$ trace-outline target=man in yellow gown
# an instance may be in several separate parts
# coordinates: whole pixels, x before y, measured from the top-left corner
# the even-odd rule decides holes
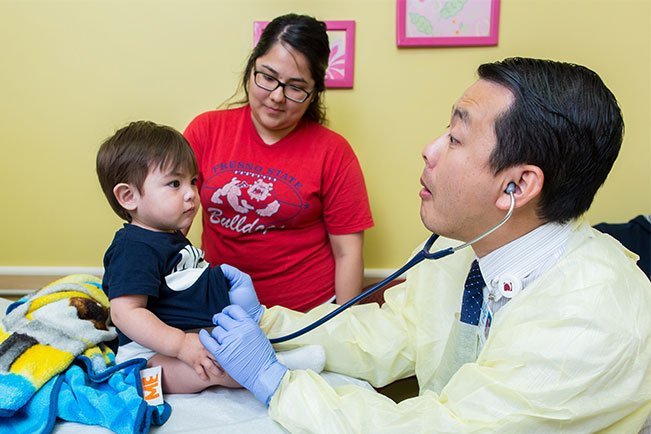
[[[449,239],[438,239],[433,249],[469,242],[499,222],[510,208],[509,183],[515,183],[515,210],[510,221],[469,248],[437,261],[424,261],[410,271],[405,282],[385,292],[385,305],[357,305],[307,334],[276,346],[280,350],[308,344],[322,344],[327,354],[326,369],[367,380],[377,387],[416,374],[421,394],[398,404],[373,391],[350,386],[334,389],[311,371],[289,371],[275,359],[268,337],[284,336],[314,321],[337,306],[320,306],[305,315],[278,307],[261,308],[250,285],[242,285],[233,304],[215,317],[216,329],[201,334],[202,341],[229,374],[269,407],[270,416],[292,432],[353,433],[404,432],[462,433],[467,432],[532,433],[638,432],[651,410],[651,284],[635,263],[635,256],[610,237],[596,232],[582,219],[616,159],[622,141],[623,121],[615,98],[594,71],[572,64],[532,59],[514,58],[479,66],[479,78],[454,105],[448,130],[423,150],[424,168],[421,178],[421,218],[426,228]],[[465,279],[476,259],[475,274]]]

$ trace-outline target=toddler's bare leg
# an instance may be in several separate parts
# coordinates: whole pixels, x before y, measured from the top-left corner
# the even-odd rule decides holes
[[[211,386],[219,385],[227,387],[241,387],[224,371],[219,368],[221,375],[216,375],[208,371],[209,380],[202,380],[197,374],[193,368],[176,358],[166,356],[157,354],[148,360],[148,366],[156,366],[160,365],[162,368],[162,385],[164,393],[197,393]]]

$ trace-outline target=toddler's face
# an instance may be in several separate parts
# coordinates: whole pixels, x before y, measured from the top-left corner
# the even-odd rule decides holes
[[[196,183],[196,174],[174,172],[170,169],[161,169],[157,167],[151,167],[140,193],[135,192],[137,205],[135,210],[132,214],[132,224],[152,230],[159,231],[173,231],[183,229],[190,226],[198,209],[199,198]]]

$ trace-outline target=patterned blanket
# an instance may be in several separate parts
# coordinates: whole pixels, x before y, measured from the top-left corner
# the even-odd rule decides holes
[[[10,305],[0,325],[0,432],[50,432],[57,417],[82,423],[101,425],[119,433],[143,433],[148,431],[150,424],[163,424],[170,415],[170,407],[166,403],[157,407],[148,406],[143,399],[139,371],[147,365],[145,359],[137,359],[115,366],[113,351],[104,343],[115,339],[117,333],[107,325],[109,314],[109,302],[101,288],[101,281],[96,277],[88,275],[71,275],[58,280]]]

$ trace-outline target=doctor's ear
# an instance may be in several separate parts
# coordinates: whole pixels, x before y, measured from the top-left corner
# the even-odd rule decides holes
[[[137,205],[136,200],[139,195],[138,191],[135,187],[125,183],[118,183],[113,189],[113,193],[116,199],[121,206],[125,209],[129,211],[135,210]]]
[[[497,207],[503,210],[508,210],[510,206],[510,196],[507,191],[513,188],[508,185],[512,183],[516,186],[513,192],[515,200],[515,207],[519,208],[534,200],[539,196],[543,186],[544,180],[544,173],[539,167],[532,165],[521,165],[505,171],[504,176],[503,194],[500,195],[496,203]]]

